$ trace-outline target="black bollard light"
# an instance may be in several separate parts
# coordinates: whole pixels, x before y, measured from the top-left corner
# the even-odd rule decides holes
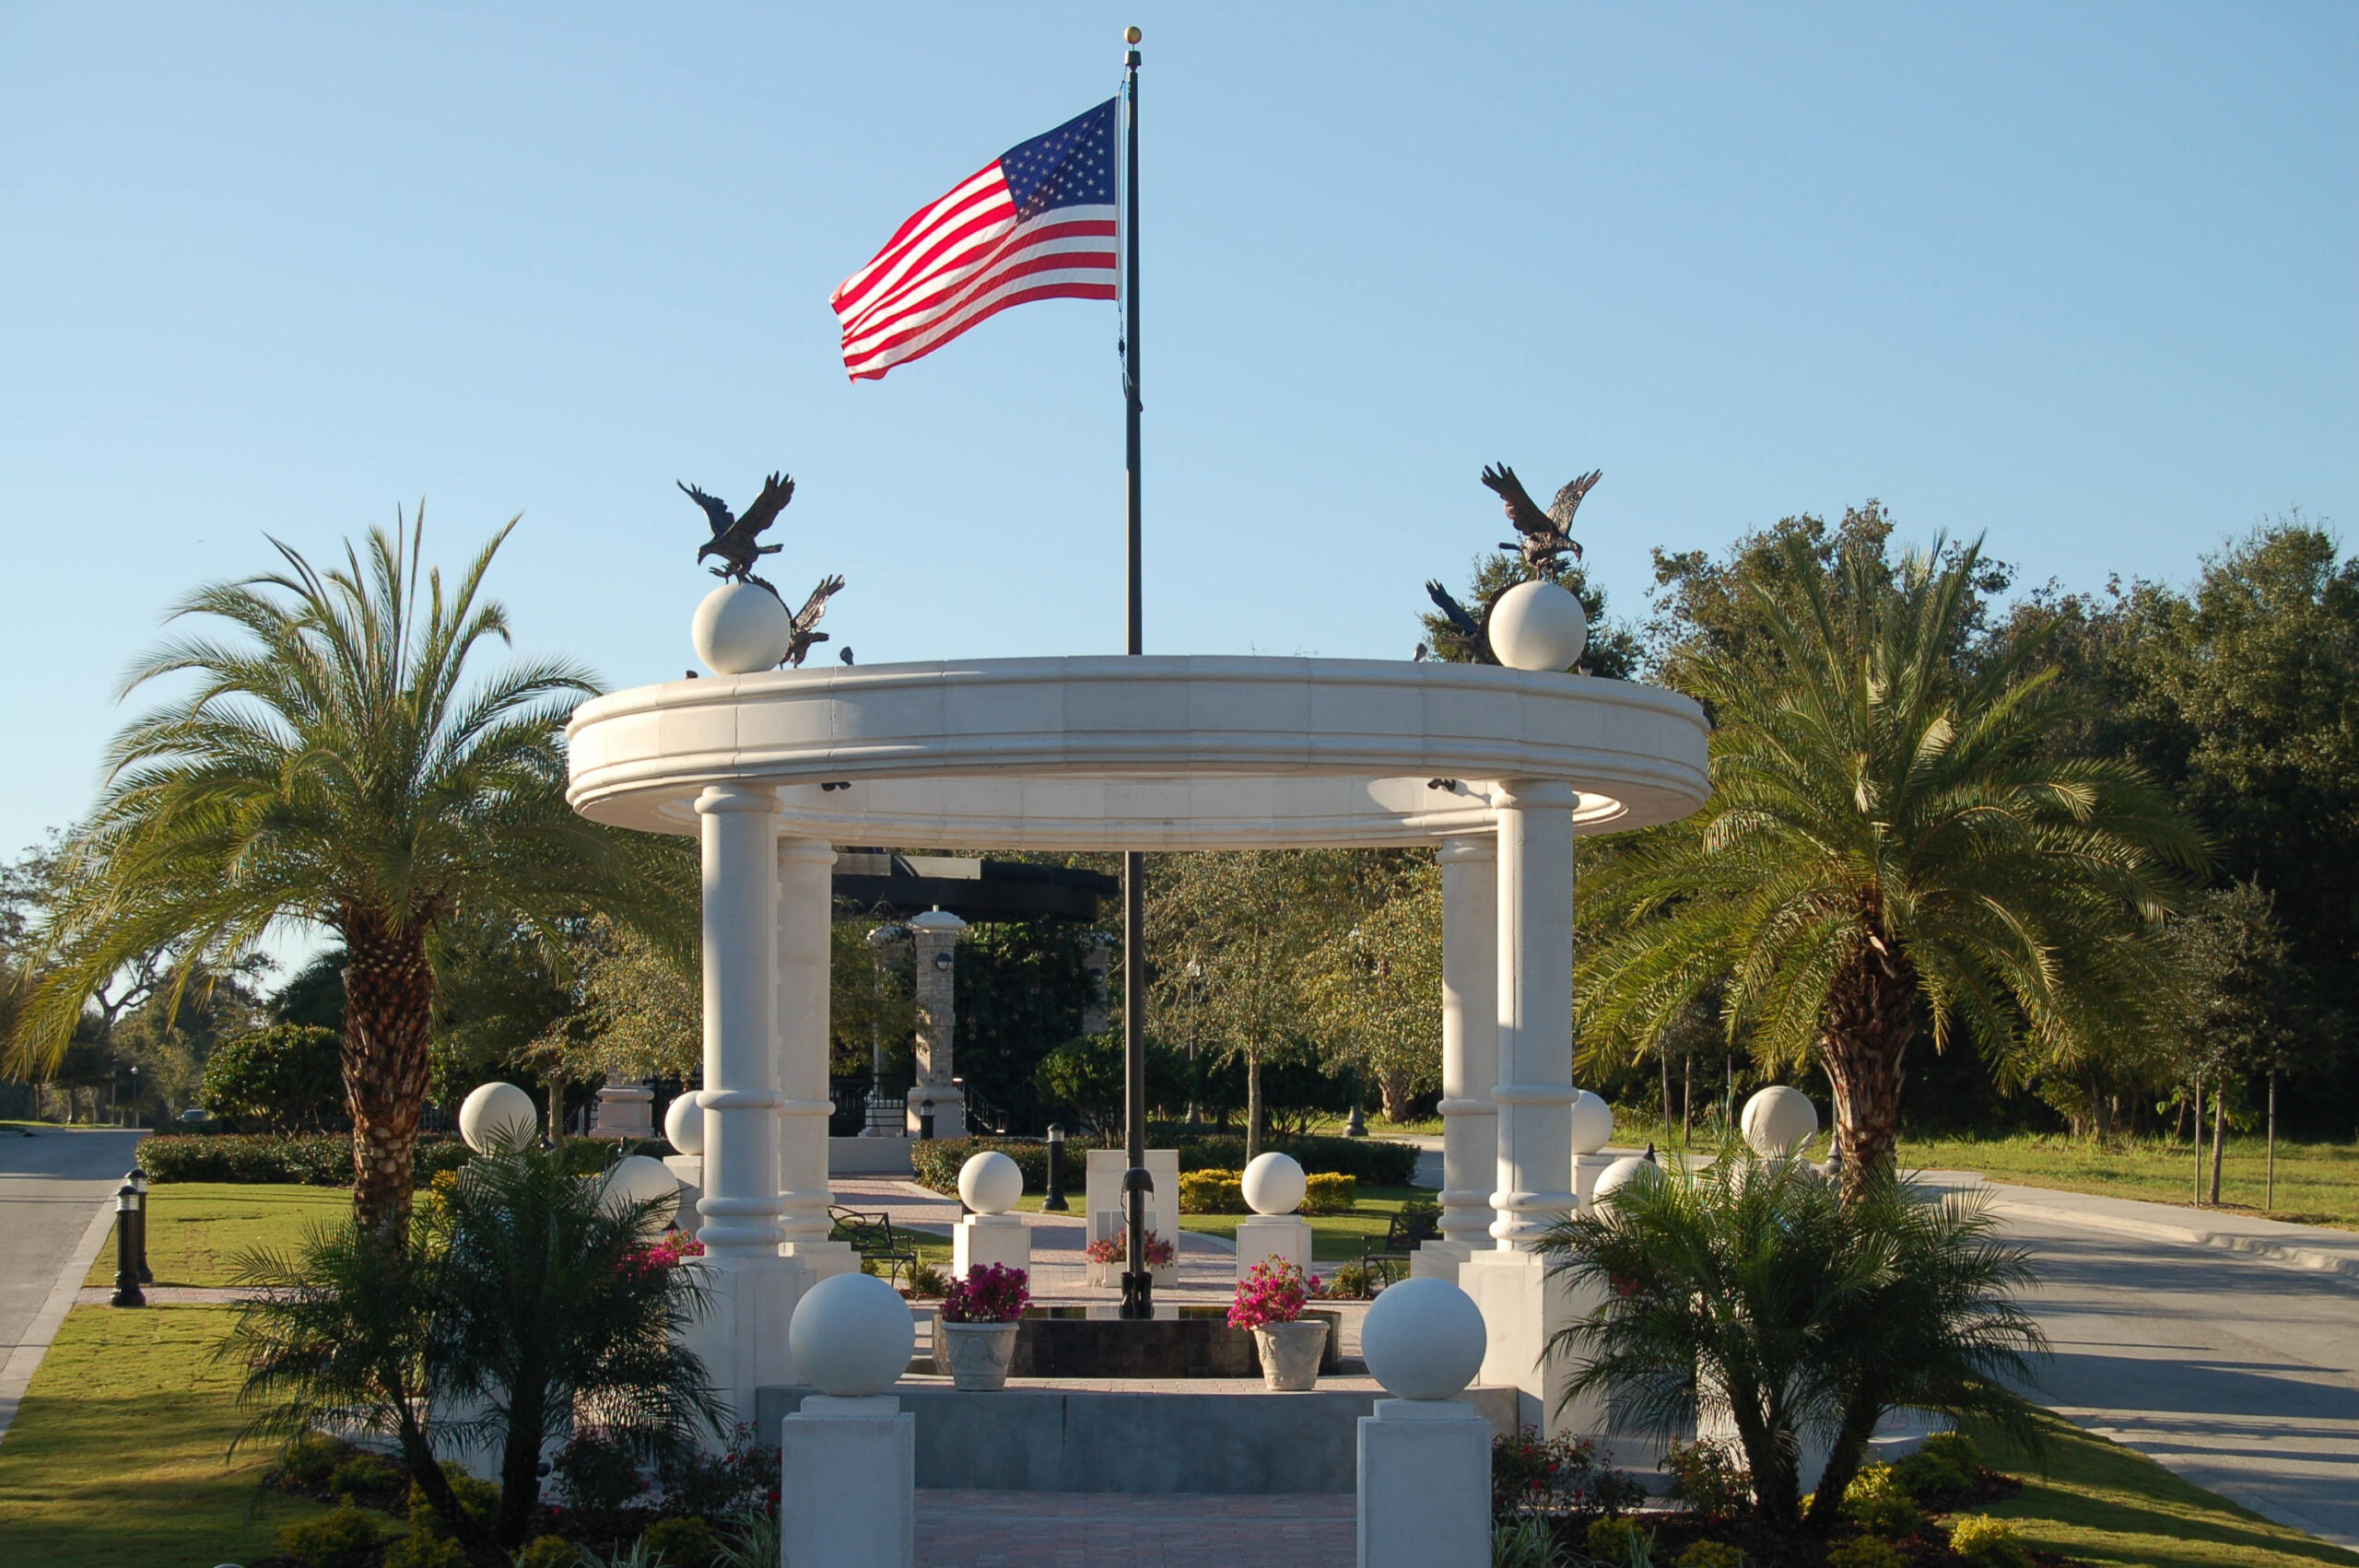
[[[1062,1158],[1065,1135],[1062,1124],[1051,1124],[1047,1130],[1047,1186],[1042,1206],[1043,1211],[1063,1212],[1069,1210],[1063,1186]]]
[[[921,1101],[919,1111],[919,1135],[921,1140],[932,1141],[935,1135],[935,1105],[931,1099]]]
[[[116,1218],[117,1270],[114,1291],[109,1305],[117,1307],[144,1307],[147,1304],[139,1287],[135,1250],[138,1197],[133,1187],[126,1181],[118,1190],[116,1197]]]
[[[126,1182],[138,1195],[135,1220],[135,1255],[137,1281],[143,1285],[154,1282],[147,1258],[147,1205],[148,1199],[149,1177],[143,1168],[135,1166],[126,1174]]]

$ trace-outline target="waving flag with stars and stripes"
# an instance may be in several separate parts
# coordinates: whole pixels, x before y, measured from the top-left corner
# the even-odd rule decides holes
[[[845,366],[851,380],[878,379],[895,366],[921,357],[1000,310],[1037,299],[1054,298],[1117,298],[1116,99],[1110,99],[1043,135],[1021,144],[908,218],[876,255],[836,289],[830,301],[841,320]]]

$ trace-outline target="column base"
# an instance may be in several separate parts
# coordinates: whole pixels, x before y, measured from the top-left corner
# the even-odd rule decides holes
[[[1309,1272],[1312,1267],[1312,1232],[1308,1223],[1294,1215],[1258,1215],[1239,1223],[1236,1235],[1236,1277],[1241,1283],[1253,1267],[1275,1258],[1284,1259]]]
[[[1458,1281],[1460,1267],[1469,1259],[1475,1248],[1466,1241],[1443,1238],[1423,1242],[1412,1254],[1410,1264],[1410,1278],[1439,1278],[1454,1283]]]
[[[1357,1421],[1357,1562],[1361,1568],[1426,1568],[1429,1563],[1478,1564],[1489,1562],[1492,1426],[1469,1405],[1458,1400],[1376,1400],[1374,1414]]]
[[[827,1564],[828,1568],[911,1568],[914,1557],[915,1416],[900,1410],[896,1398],[838,1398],[814,1395],[780,1423],[781,1479],[780,1519],[784,1562],[796,1564]]]
[[[1602,1287],[1575,1288],[1567,1280],[1548,1278],[1545,1260],[1534,1252],[1477,1251],[1460,1268],[1458,1282],[1482,1311],[1487,1330],[1487,1350],[1476,1382],[1489,1386],[1511,1386],[1520,1390],[1519,1424],[1538,1425],[1548,1437],[1566,1432],[1602,1438],[1607,1426],[1602,1396],[1592,1394],[1570,1404],[1563,1403],[1578,1358],[1543,1355],[1550,1340],[1560,1330],[1580,1320],[1603,1299]]]
[[[917,1138],[922,1134],[921,1106],[930,1101],[933,1106],[933,1138],[938,1139],[961,1138],[967,1136],[962,1091],[954,1086],[935,1086],[919,1085],[908,1093],[905,1128],[907,1137]]]
[[[707,1289],[707,1309],[682,1335],[683,1343],[701,1359],[714,1388],[729,1404],[737,1421],[751,1421],[757,1388],[795,1382],[787,1347],[787,1328],[793,1310],[816,1279],[812,1270],[802,1262],[770,1254],[709,1254],[688,1265],[702,1270]]]
[[[780,1256],[803,1266],[810,1271],[812,1282],[839,1274],[859,1271],[860,1258],[848,1243],[828,1239],[814,1242],[789,1242],[780,1245]]]
[[[954,1230],[954,1277],[963,1281],[974,1267],[993,1265],[1030,1271],[1031,1251],[1028,1227],[1017,1215],[965,1215]]]

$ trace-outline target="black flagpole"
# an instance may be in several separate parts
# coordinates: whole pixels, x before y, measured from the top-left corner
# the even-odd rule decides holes
[[[1152,1316],[1152,1278],[1145,1252],[1146,1197],[1152,1182],[1144,1167],[1145,1123],[1144,1040],[1144,989],[1143,854],[1133,849],[1124,854],[1123,897],[1125,1110],[1128,1169],[1125,1178],[1128,1240],[1121,1316],[1144,1319]],[[1139,368],[1138,107],[1139,28],[1127,28],[1124,69],[1123,377],[1126,399],[1127,656],[1143,655],[1141,502],[1141,406]]]

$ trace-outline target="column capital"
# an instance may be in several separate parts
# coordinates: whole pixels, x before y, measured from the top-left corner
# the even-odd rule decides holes
[[[774,786],[731,783],[707,787],[696,800],[694,809],[700,814],[736,813],[778,813],[780,802]]]
[[[1579,805],[1579,792],[1570,782],[1559,779],[1500,779],[1493,793],[1492,801],[1496,809],[1519,811],[1571,810]]]
[[[1445,866],[1464,863],[1492,863],[1497,860],[1497,848],[1496,831],[1479,833],[1454,835],[1442,839],[1437,850],[1438,860]]]

